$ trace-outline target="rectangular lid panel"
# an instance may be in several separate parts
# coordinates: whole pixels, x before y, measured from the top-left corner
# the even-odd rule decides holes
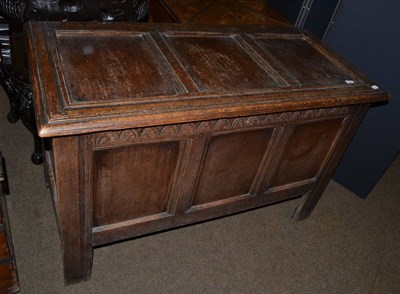
[[[142,98],[176,94],[177,92],[173,84],[155,55],[142,34],[123,35],[92,35],[86,34],[65,35],[61,34],[57,38],[58,55],[61,61],[70,103],[75,104],[86,102],[133,100]]]
[[[262,90],[279,87],[279,85],[267,71],[267,69],[262,68],[257,62],[236,40],[233,35],[224,36],[218,35],[214,36],[210,36],[198,34],[197,36],[195,35],[165,35],[165,39],[170,45],[189,74],[194,80],[201,92],[218,93],[253,91]]]
[[[317,86],[334,86],[346,85],[346,81],[351,84],[356,83],[350,75],[343,70],[336,64],[318,50],[305,38],[279,38],[258,37],[252,38],[263,51],[264,58],[280,73],[289,81],[296,83],[300,86],[310,87]]]

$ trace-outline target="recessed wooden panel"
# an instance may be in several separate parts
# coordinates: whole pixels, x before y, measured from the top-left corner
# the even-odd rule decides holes
[[[346,80],[352,80],[352,78],[316,49],[305,39],[254,38],[258,44],[266,54],[271,63],[276,67],[279,72],[285,73],[288,77],[289,82],[294,83],[297,81],[303,86],[319,86],[342,85],[346,85]]]
[[[209,92],[223,92],[242,91],[266,89],[273,87],[278,87],[278,85],[268,73],[258,65],[256,61],[230,36],[219,36],[213,37],[209,36],[179,37],[173,37],[168,37],[175,48],[180,54],[191,76],[202,90]]]
[[[70,98],[74,103],[93,101],[122,100],[155,96],[176,94],[174,87],[170,84],[165,75],[165,71],[156,59],[142,35],[113,35],[100,36],[60,35],[57,39],[63,71],[66,80]]]
[[[250,189],[268,145],[272,132],[271,128],[262,130],[252,131],[217,136],[211,138],[199,179],[193,203],[193,205],[197,205],[232,197],[247,194]]]
[[[280,165],[276,176],[271,187],[279,186],[314,178],[321,167],[340,129],[343,119],[333,119],[331,120],[321,121],[304,124],[296,126],[292,137],[284,153],[282,161]]]
[[[179,148],[177,142],[167,142],[169,143],[146,144],[129,147],[99,151],[96,151],[94,155],[93,196],[93,225],[97,226],[119,222],[142,217],[161,213],[166,211],[169,198],[169,192],[174,172],[177,162]]]

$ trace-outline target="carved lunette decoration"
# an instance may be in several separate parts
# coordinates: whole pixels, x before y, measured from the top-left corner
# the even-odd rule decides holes
[[[350,113],[352,108],[348,106],[343,107],[316,109],[310,110],[278,113],[262,115],[224,119],[212,120],[198,122],[179,124],[160,126],[130,129],[118,131],[102,132],[94,135],[94,147],[99,148],[123,144],[136,143],[167,139],[181,139],[197,135],[208,135],[218,133],[256,127],[280,125],[308,120],[318,119],[326,117],[344,116]]]

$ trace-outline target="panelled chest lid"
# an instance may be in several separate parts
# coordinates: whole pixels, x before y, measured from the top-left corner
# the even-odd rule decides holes
[[[292,28],[201,26],[197,24],[139,24],[117,23],[100,24],[92,23],[54,23],[39,22],[27,24],[28,49],[39,135],[45,137],[87,133],[91,132],[166,124],[312,108],[329,107],[387,100],[387,94],[348,66],[338,57],[312,38]]]

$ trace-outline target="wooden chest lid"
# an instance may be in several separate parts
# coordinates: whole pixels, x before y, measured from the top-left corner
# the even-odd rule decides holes
[[[117,23],[100,24],[92,23],[57,23],[37,22],[26,25],[29,60],[39,135],[43,137],[57,136],[166,124],[312,108],[329,107],[387,100],[387,94],[369,82],[343,62],[340,58],[312,38],[292,28],[201,26],[197,24],[139,24]]]

